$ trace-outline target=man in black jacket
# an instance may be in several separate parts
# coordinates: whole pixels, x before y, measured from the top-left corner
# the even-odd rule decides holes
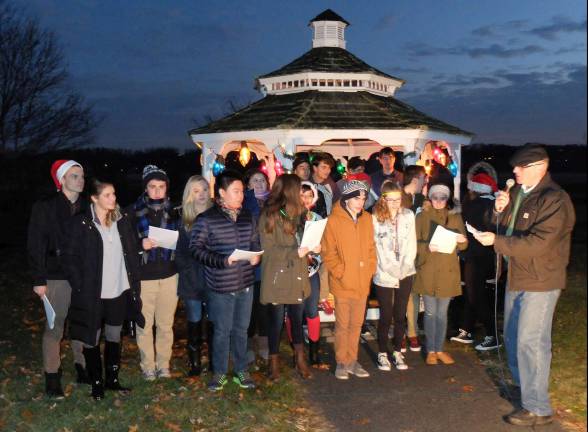
[[[46,324],[42,342],[43,360],[46,383],[46,394],[51,397],[64,398],[60,380],[60,342],[63,336],[65,321],[71,301],[71,286],[67,280],[62,265],[62,254],[65,243],[66,230],[72,217],[84,211],[87,204],[80,195],[84,187],[84,174],[82,166],[73,160],[58,160],[51,166],[51,175],[58,192],[48,199],[39,201],[34,204],[29,222],[27,247],[34,292],[41,298],[46,297],[54,309],[56,314],[53,328]],[[80,342],[72,341],[72,346],[78,384],[87,382],[82,346]]]

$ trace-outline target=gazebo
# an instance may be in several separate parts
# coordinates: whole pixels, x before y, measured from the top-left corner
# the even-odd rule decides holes
[[[473,134],[427,115],[396,99],[393,95],[406,81],[381,71],[367,64],[346,49],[345,30],[350,24],[329,8],[311,20],[309,25],[313,30],[312,49],[283,67],[255,79],[255,88],[263,95],[261,99],[226,117],[189,131],[192,140],[202,151],[202,171],[207,180],[213,180],[212,167],[218,156],[226,156],[228,152],[247,146],[260,159],[266,159],[271,182],[275,177],[276,160],[285,169],[291,169],[291,154],[303,151],[326,151],[343,161],[344,157],[359,156],[366,158],[386,145],[404,153],[407,163],[416,163],[430,141],[444,142],[459,170],[455,178],[455,190],[459,192],[461,146],[470,144]]]

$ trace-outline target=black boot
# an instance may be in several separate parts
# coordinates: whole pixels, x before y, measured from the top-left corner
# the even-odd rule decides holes
[[[320,363],[319,354],[319,343],[311,340],[309,340],[309,364],[312,366],[317,365]]]
[[[199,376],[202,370],[201,361],[201,322],[192,322],[188,321],[188,344],[187,348],[189,361],[190,369],[188,373],[189,376]]]
[[[104,355],[105,361],[105,389],[107,390],[118,391],[127,395],[132,389],[120,385],[118,378],[120,365],[121,349],[121,344],[116,342],[105,341],[105,351]]]
[[[92,388],[92,392],[91,394],[94,399],[98,401],[104,398],[104,389],[102,373],[102,364],[99,345],[91,348],[84,347],[83,352],[86,362],[86,369],[90,379]]]
[[[64,399],[64,393],[61,386],[61,381],[59,373],[45,373],[45,391],[47,396],[56,399]]]
[[[214,371],[213,362],[213,333],[214,335],[213,325],[211,321],[207,321],[207,345],[208,365],[208,369],[209,373]]]
[[[91,384],[91,382],[84,366],[83,367],[80,363],[76,363],[74,364],[76,371],[77,375],[76,382],[79,384]]]

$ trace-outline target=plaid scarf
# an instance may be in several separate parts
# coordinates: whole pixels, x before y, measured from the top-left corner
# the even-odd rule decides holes
[[[149,203],[149,199],[146,193],[143,193],[135,203],[133,207],[137,221],[137,227],[140,239],[148,238],[149,230],[149,210],[154,208]],[[168,197],[166,197],[161,207],[162,212],[163,212],[159,227],[162,228],[177,231],[179,222],[177,218],[172,218],[170,212],[172,208]],[[143,253],[143,264],[150,262],[154,262],[158,260],[158,256],[165,261],[173,261],[175,257],[175,251],[170,249],[162,248],[154,248],[147,252]]]

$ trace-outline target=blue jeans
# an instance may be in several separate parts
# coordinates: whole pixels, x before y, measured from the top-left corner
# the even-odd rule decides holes
[[[318,305],[320,293],[320,279],[318,271],[310,279],[311,291],[309,296],[304,301],[304,316],[307,318],[314,318],[318,316]]]
[[[447,326],[447,314],[448,308],[451,298],[442,298],[424,295],[423,295],[425,310],[424,317],[424,326],[426,341],[426,350],[428,353],[437,352],[442,352],[446,336]]]
[[[507,288],[505,295],[504,316],[504,337],[509,366],[515,383],[521,387],[521,396],[523,408],[539,416],[553,415],[548,392],[551,357],[551,336],[553,315],[561,290],[555,290],[543,292],[512,291]]]
[[[253,287],[249,287],[243,290],[232,293],[221,293],[210,291],[208,299],[209,317],[213,325],[213,350],[212,354],[215,374],[226,374],[228,371],[229,355],[230,350],[233,358],[233,372],[237,373],[245,371],[247,367],[246,353],[247,349],[247,332],[251,315],[253,295]]]
[[[181,300],[183,300],[185,308],[186,315],[189,322],[197,322],[201,321],[202,317],[202,300],[191,299],[189,298],[185,298]]]

